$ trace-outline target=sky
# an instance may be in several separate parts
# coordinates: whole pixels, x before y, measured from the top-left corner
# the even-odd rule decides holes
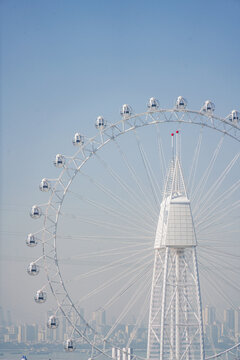
[[[186,97],[191,109],[199,109],[207,98],[216,104],[216,113],[224,118],[233,109],[240,109],[240,97],[239,84],[240,30],[239,26],[240,0],[164,1],[146,1],[138,0],[127,1],[93,0],[89,1],[61,0],[41,1],[31,0],[1,0],[1,22],[1,204],[0,208],[1,224],[1,292],[0,305],[11,310],[18,321],[29,320],[34,321],[34,316],[28,314],[29,301],[24,299],[32,292],[32,285],[28,288],[25,274],[27,253],[24,242],[30,226],[29,211],[31,205],[41,200],[37,185],[45,175],[56,177],[56,170],[51,164],[57,152],[66,153],[72,149],[71,140],[76,130],[89,137],[95,134],[94,123],[97,116],[102,114],[110,123],[119,119],[119,110],[123,103],[130,103],[135,112],[145,111],[147,100],[152,96],[158,98],[162,107],[171,108],[178,95]],[[19,293],[20,301],[16,302],[15,293]]]

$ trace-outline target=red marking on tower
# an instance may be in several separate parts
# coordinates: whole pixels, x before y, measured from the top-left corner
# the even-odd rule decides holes
[[[171,136],[174,136],[174,133],[171,133]]]
[[[177,129],[176,133],[178,134],[179,132]]]

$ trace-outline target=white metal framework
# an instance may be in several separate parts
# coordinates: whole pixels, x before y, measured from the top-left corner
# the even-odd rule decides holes
[[[30,233],[26,241],[28,246],[33,247],[38,243],[42,242],[42,256],[29,264],[28,271],[29,275],[37,275],[42,265],[46,273],[48,284],[57,302],[57,311],[51,315],[50,328],[57,328],[59,321],[57,317],[60,311],[67,320],[72,332],[65,344],[65,349],[72,352],[76,346],[76,342],[86,342],[91,346],[94,352],[91,356],[103,354],[111,359],[109,350],[112,346],[122,348],[115,344],[110,332],[103,337],[90,322],[84,318],[68,290],[60,268],[57,247],[58,222],[62,214],[62,206],[66,196],[71,190],[72,183],[78,174],[84,175],[83,171],[90,159],[96,158],[101,149],[105,148],[107,144],[114,143],[118,146],[118,141],[123,135],[131,133],[137,134],[138,129],[154,126],[158,129],[165,125],[195,125],[202,129],[210,129],[223,135],[212,157],[213,162],[217,156],[224,137],[228,137],[239,145],[240,138],[239,113],[235,110],[225,118],[220,118],[213,115],[214,104],[207,100],[200,111],[193,111],[186,108],[187,104],[185,98],[179,97],[175,107],[171,109],[160,109],[158,100],[151,98],[146,112],[134,115],[130,106],[125,104],[121,110],[122,119],[108,125],[102,116],[98,117],[95,125],[99,132],[94,138],[87,138],[79,133],[74,134],[73,144],[77,149],[73,156],[57,154],[54,163],[56,167],[62,169],[57,179],[43,179],[39,190],[50,193],[49,199],[44,205],[33,205],[30,214],[32,218],[37,219],[43,216],[44,220],[43,228],[39,231]],[[196,255],[196,246],[197,242],[190,205],[183,178],[179,156],[174,157],[169,171],[163,196],[160,202],[157,198],[155,186],[150,178],[150,186],[160,211],[158,225],[155,240],[155,250],[154,270],[151,295],[147,352],[147,359],[201,359],[205,358],[204,352],[201,301],[199,285],[198,265]],[[151,175],[151,170],[137,135],[136,136],[138,146],[149,179]],[[105,168],[124,189],[129,190],[126,184],[113,172],[109,166],[103,163]],[[196,174],[196,166],[201,140],[200,136],[194,156],[195,162],[190,171],[193,178]],[[210,163],[196,190],[201,190],[212,169],[212,162]],[[135,175],[134,170],[125,158],[126,164],[140,191],[144,195],[141,185]],[[137,320],[136,325],[124,347],[129,347],[140,325]],[[239,152],[225,170],[222,176],[230,171],[239,158]],[[115,196],[90,177],[90,181],[109,196]],[[205,209],[200,208],[203,213],[197,221],[197,225],[202,226],[201,221],[207,214],[211,220],[212,213],[204,213]],[[39,302],[46,301],[45,285],[36,293],[42,295]],[[145,272],[140,261],[137,266],[138,276]],[[209,195],[207,191],[201,200],[206,203]],[[140,289],[135,292],[142,297],[145,289]],[[222,180],[221,176],[215,186],[219,186]],[[128,300],[134,304],[134,295]],[[234,192],[237,185],[228,191]],[[138,250],[135,254],[140,254],[142,250]],[[78,321],[84,324],[80,328]],[[135,358],[143,356],[134,354]],[[125,156],[120,148],[121,156]],[[198,191],[194,196],[198,199]],[[151,274],[151,261],[149,267]],[[222,195],[227,197],[227,192]],[[148,203],[146,198],[146,208]]]
[[[197,243],[190,204],[186,191],[179,156],[177,153],[171,163],[161,206],[155,241],[155,256],[151,296],[150,310],[148,332],[148,341],[147,358],[153,360],[162,360],[169,359],[173,360],[205,359],[203,333],[202,311],[196,249]]]

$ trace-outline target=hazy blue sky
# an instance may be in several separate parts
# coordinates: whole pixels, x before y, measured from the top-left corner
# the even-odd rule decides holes
[[[1,0],[1,10],[1,219],[1,286],[4,291],[0,304],[15,310],[16,317],[20,319],[26,315],[28,309],[15,304],[14,296],[15,286],[21,294],[21,302],[31,292],[26,290],[27,281],[25,273],[26,261],[20,261],[29,256],[24,245],[25,236],[29,231],[31,221],[28,214],[31,204],[42,200],[37,187],[44,175],[57,176],[52,161],[56,153],[72,151],[71,140],[74,132],[80,131],[91,136],[95,133],[93,124],[98,114],[103,114],[110,122],[118,119],[120,106],[124,103],[130,103],[136,112],[145,110],[147,99],[152,96],[157,97],[163,107],[171,107],[179,94],[188,98],[189,108],[198,109],[208,97],[215,102],[217,115],[225,116],[234,108],[240,109],[240,69],[239,65],[240,51],[240,0],[203,0],[199,1],[185,0],[156,1],[128,0],[115,1],[97,0],[84,1],[64,0]],[[17,273],[21,273],[22,285],[16,278]]]

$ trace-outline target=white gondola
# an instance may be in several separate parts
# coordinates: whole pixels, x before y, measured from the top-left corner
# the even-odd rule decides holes
[[[65,162],[64,156],[60,154],[57,154],[54,161],[54,165],[59,168],[62,168],[64,166]]]
[[[79,133],[75,133],[73,141],[73,145],[76,146],[82,146],[84,143],[84,136]]]
[[[73,352],[76,348],[76,346],[75,341],[71,339],[67,339],[64,344],[64,349],[69,352]]]
[[[33,219],[37,219],[41,217],[42,213],[40,207],[36,206],[38,205],[33,205],[35,206],[32,206],[30,213],[30,215]]]
[[[31,233],[29,234],[28,235],[26,240],[26,244],[30,247],[33,247],[37,245],[37,241],[36,236]]]
[[[44,192],[48,192],[51,188],[51,183],[45,178],[43,179],[42,180],[39,186],[40,190]]]
[[[181,96],[179,96],[176,101],[176,108],[179,109],[185,109],[187,106],[187,100]]]
[[[38,303],[43,303],[45,302],[47,298],[47,294],[46,292],[42,290],[38,290],[34,297],[35,302]]]
[[[28,274],[32,276],[34,276],[38,275],[40,270],[38,265],[36,263],[32,262],[33,263],[30,263],[27,269]]]
[[[229,117],[229,121],[234,122],[232,123],[236,124],[238,123],[240,118],[240,114],[237,110],[233,110],[230,115]]]
[[[53,315],[51,315],[48,320],[47,325],[48,328],[51,329],[56,329],[59,325],[59,321],[57,317]]]
[[[205,102],[202,108],[202,111],[209,114],[213,113],[215,109],[215,104],[209,100],[205,101]]]
[[[125,104],[122,106],[121,112],[120,112],[123,117],[126,117],[131,115],[132,113],[132,109],[129,105]]]
[[[153,110],[158,109],[159,107],[159,101],[153,97],[152,96],[149,100],[148,104],[147,105],[148,109]]]
[[[95,123],[95,127],[99,130],[100,130],[100,131],[105,129],[107,125],[107,123],[103,117],[102,116],[98,116]]]

